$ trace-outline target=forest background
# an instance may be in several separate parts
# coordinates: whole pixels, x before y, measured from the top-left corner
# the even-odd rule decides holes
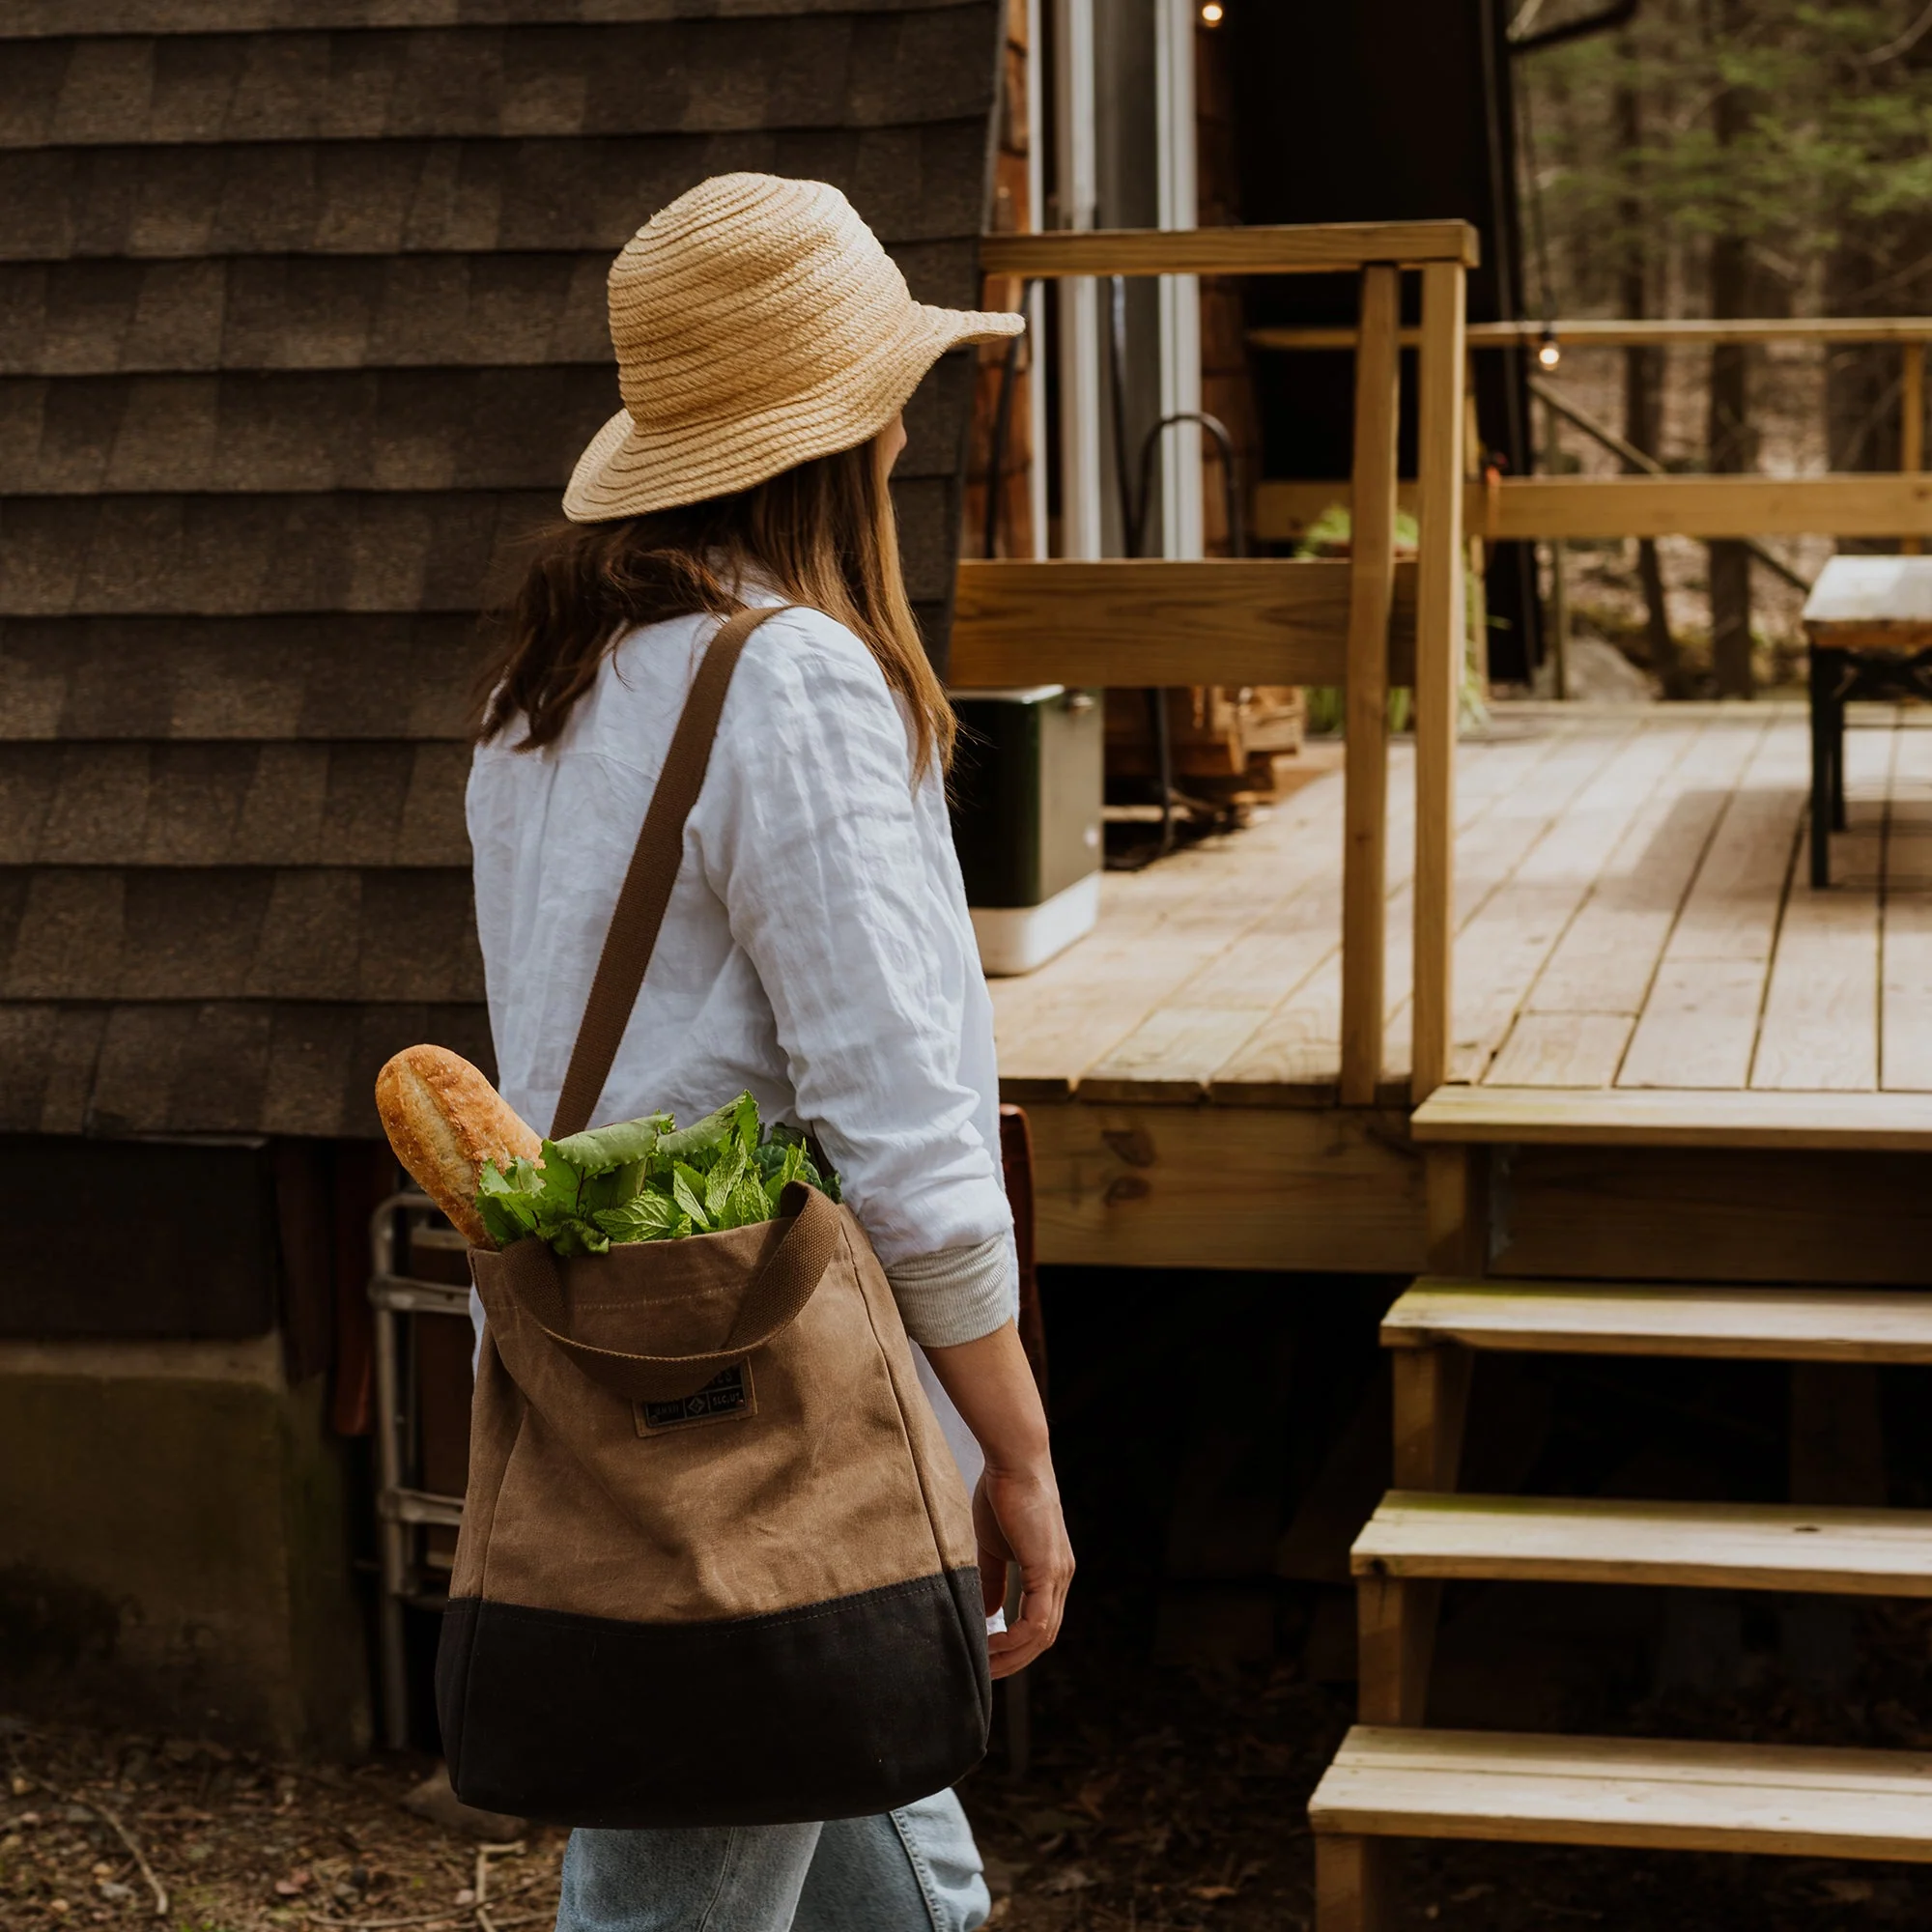
[[[1932,315],[1932,5],[1917,0],[1843,6],[1808,0],[1642,0],[1621,30],[1519,51],[1514,61],[1530,303],[1543,318]],[[1791,472],[1896,469],[1900,456],[1900,354],[1897,348],[1748,347],[1570,351],[1547,381],[1672,470]],[[1770,545],[1791,577],[1754,561],[1742,542],[1566,546],[1572,634],[1612,642],[1665,696],[1742,696],[1799,675],[1801,588],[1834,546],[1825,538]],[[1544,410],[1542,468],[1611,472],[1627,466]],[[1580,10],[1529,0],[1513,18],[1514,39],[1541,34]]]

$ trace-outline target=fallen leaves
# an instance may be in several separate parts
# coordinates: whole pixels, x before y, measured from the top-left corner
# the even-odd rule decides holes
[[[1098,1881],[1076,1865],[1068,1865],[1058,1869],[1042,1882],[1038,1889],[1048,1894],[1063,1894],[1083,1890],[1094,1885]]]
[[[522,1932],[554,1918],[563,1833],[538,1830],[512,1845],[489,1845],[486,1880],[478,1884],[476,1839],[409,1814],[400,1801],[429,1767],[421,1760],[387,1759],[356,1769],[285,1767],[202,1741],[15,1723],[0,1732],[0,1923],[12,1932],[159,1925],[157,1897],[169,1898],[168,1926],[231,1932],[380,1931]]]
[[[1103,1803],[1121,1779],[1122,1772],[1117,1769],[1100,1776],[1088,1780],[1080,1789],[1074,1802],[1078,1808],[1096,1823],[1104,1822]]]
[[[1826,1897],[1833,1903],[1846,1904],[1860,1904],[1872,1902],[1877,1889],[1869,1879],[1831,1879],[1824,1882],[1821,1889]]]

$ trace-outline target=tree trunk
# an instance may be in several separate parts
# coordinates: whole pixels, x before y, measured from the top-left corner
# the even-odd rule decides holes
[[[1621,293],[1624,315],[1634,320],[1647,316],[1648,270],[1643,213],[1634,174],[1641,137],[1640,101],[1634,85],[1627,82],[1617,90],[1616,118],[1629,189],[1618,210],[1624,240]],[[1638,544],[1638,574],[1645,605],[1647,652],[1650,665],[1667,699],[1688,696],[1684,669],[1670,626],[1657,546],[1653,539],[1643,537]],[[1625,351],[1625,440],[1642,453],[1656,458],[1660,442],[1661,352],[1634,345]],[[1632,52],[1627,43],[1623,54],[1628,67]]]
[[[1881,470],[1897,467],[1898,441],[1892,394],[1897,382],[1898,351],[1889,346],[1837,347],[1824,355],[1828,468],[1833,471]],[[1861,237],[1849,238],[1828,258],[1825,273],[1825,312],[1833,315],[1857,315],[1873,312],[1872,288],[1884,275],[1889,265]],[[1878,303],[1880,311],[1917,312],[1911,300],[1893,298]],[[1841,541],[1839,549],[1856,551],[1867,547],[1855,541]]]
[[[1740,540],[1720,540],[1708,545],[1713,674],[1719,696],[1747,697],[1753,694],[1750,624],[1749,553]],[[1755,467],[1755,440],[1749,424],[1747,351],[1740,345],[1719,345],[1711,351],[1708,432],[1708,469],[1715,473],[1742,473]],[[1749,314],[1752,276],[1748,244],[1738,235],[1719,235],[1711,242],[1709,268],[1710,313],[1718,320]],[[1714,131],[1720,149],[1733,143],[1747,128],[1751,109],[1742,90],[1729,86],[1719,91],[1714,101]],[[1721,0],[1712,11],[1719,44],[1735,43],[1747,30],[1748,0]]]
[[[1753,690],[1750,625],[1749,552],[1740,540],[1724,539],[1709,544],[1709,585],[1713,672],[1718,696],[1748,697]],[[1749,470],[1746,349],[1727,344],[1713,349],[1710,384],[1710,469],[1718,474]],[[1716,314],[1735,316],[1743,313],[1743,302],[1715,309]],[[1715,267],[1712,279],[1714,297],[1724,276]],[[1714,256],[1730,244],[1719,242],[1714,246]]]

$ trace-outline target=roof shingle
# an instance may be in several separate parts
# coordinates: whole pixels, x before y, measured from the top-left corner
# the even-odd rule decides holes
[[[167,257],[252,254],[394,254],[618,249],[650,212],[712,174],[747,169],[835,182],[888,243],[955,240],[974,231],[985,194],[985,115],[953,121],[854,130],[835,128],[647,136],[260,143],[204,146],[58,148],[0,152],[0,260],[50,260],[93,256]]]
[[[89,259],[0,263],[0,376],[88,376],[128,373],[591,364],[611,367],[604,294],[611,248],[585,251],[463,255],[246,255],[182,260]],[[916,298],[947,306],[977,307],[980,298],[971,249],[940,241],[896,243],[892,250]]]
[[[819,14],[912,13],[956,5],[959,0],[12,0],[0,18],[0,42],[76,36],[109,37],[167,34],[251,33],[305,29],[570,24],[719,18],[743,23]]]
[[[748,33],[741,21],[691,18],[623,24],[315,31],[16,42],[0,69],[0,150],[67,147],[736,132],[814,128],[863,129],[956,119],[982,111],[992,65],[978,0],[914,12],[821,13],[769,20]]]
[[[0,867],[312,867],[463,868],[470,860],[461,809],[469,754],[462,743],[376,741],[178,743],[112,740],[14,746],[0,763]]]
[[[0,868],[0,999],[186,1002],[282,997],[356,1002],[481,1000],[483,993],[467,867],[446,868],[41,867]]]
[[[461,739],[480,658],[471,612],[328,614],[239,618],[95,617],[0,620],[0,744],[62,739],[273,740]]]

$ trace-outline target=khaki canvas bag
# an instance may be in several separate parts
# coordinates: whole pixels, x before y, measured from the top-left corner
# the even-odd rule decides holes
[[[923,1390],[891,1289],[858,1221],[818,1190],[794,1182],[777,1221],[560,1260],[536,1237],[469,1257],[487,1318],[474,1394],[468,1492],[437,1667],[438,1706],[453,1789],[477,1807],[575,1826],[647,1827],[800,1822],[884,1812],[951,1785],[983,1755],[991,1708],[983,1614],[968,1496]],[[661,924],[730,677],[761,610],[724,623],[702,660],[621,890],[558,1106],[553,1139],[582,1129],[605,1085]]]

